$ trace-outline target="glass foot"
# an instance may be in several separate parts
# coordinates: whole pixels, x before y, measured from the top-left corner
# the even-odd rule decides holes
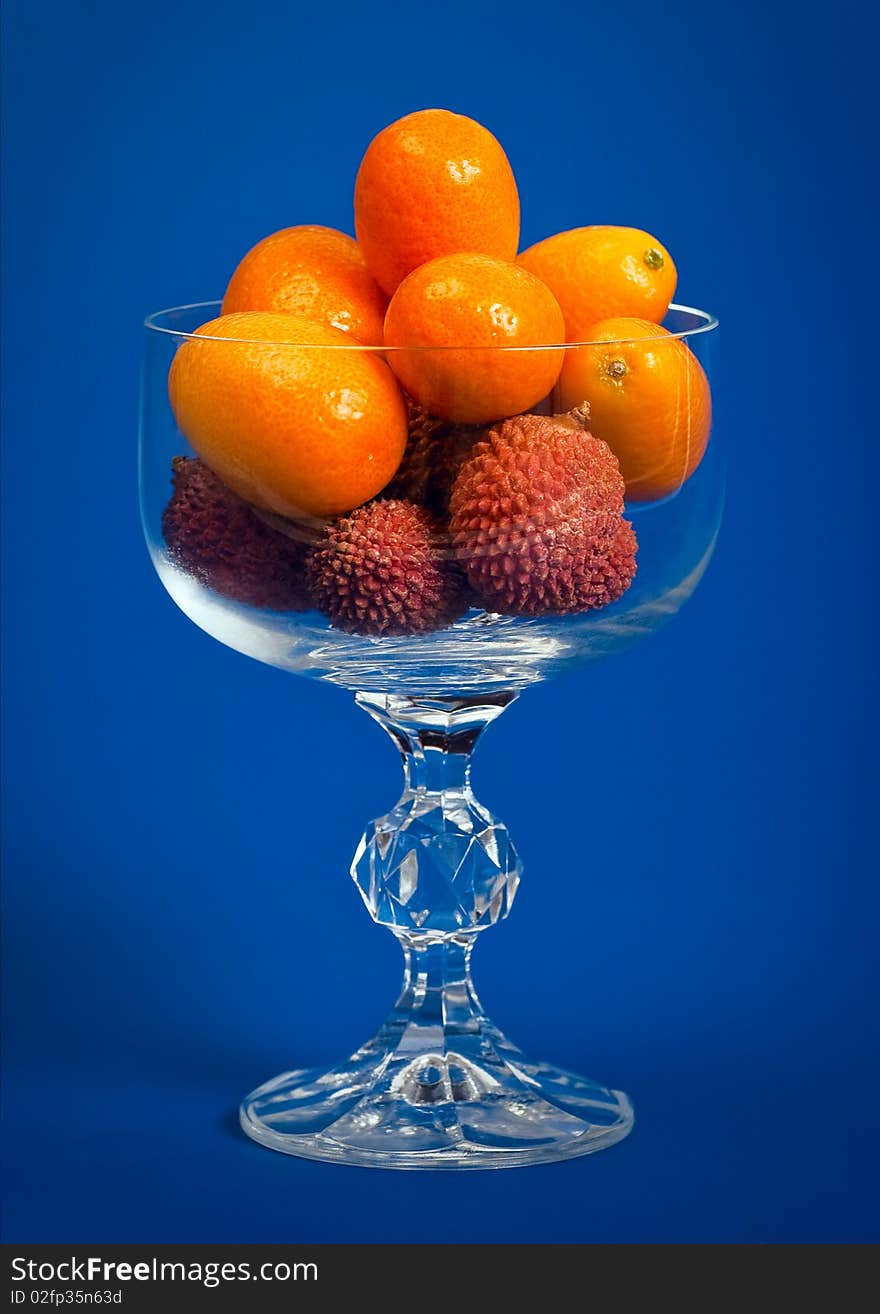
[[[250,1137],[266,1146],[291,1155],[355,1165],[401,1169],[502,1168],[567,1159],[606,1148],[625,1137],[633,1125],[633,1111],[627,1096],[544,1062],[531,1062],[484,1017],[477,1029],[445,1040],[441,1029],[432,1048],[429,1035],[408,1036],[390,1023],[346,1063],[330,1069],[304,1069],[285,1073],[255,1090],[241,1105],[241,1126]]]

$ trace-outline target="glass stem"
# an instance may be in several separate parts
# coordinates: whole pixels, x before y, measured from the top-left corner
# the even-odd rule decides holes
[[[397,932],[404,950],[405,966],[402,990],[393,1014],[404,1018],[407,1025],[416,1024],[419,1031],[418,1049],[432,1043],[425,1031],[435,1030],[437,1035],[436,1044],[441,1048],[441,1038],[475,1033],[479,1030],[483,1012],[470,976],[470,961],[474,940],[474,935],[446,936],[440,938],[424,937]]]
[[[373,919],[397,933],[411,952],[429,950],[428,943],[450,936],[458,942],[448,950],[452,958],[463,952],[462,941],[507,915],[519,881],[519,861],[505,827],[476,800],[470,786],[470,757],[483,730],[515,699],[515,693],[505,692],[480,697],[460,698],[420,698],[360,693],[356,701],[386,730],[400,751],[404,770],[404,791],[392,811],[368,825],[352,864],[352,873]],[[415,977],[425,977],[421,967]]]
[[[483,697],[461,698],[413,698],[359,693],[355,701],[379,722],[397,745],[402,757],[406,790],[441,794],[449,790],[470,791],[470,758],[482,732],[516,697],[516,693],[504,692]]]
[[[394,697],[359,693],[357,700],[390,734],[402,755],[405,780],[402,796],[388,813],[367,825],[350,870],[373,920],[391,930],[403,948],[405,968],[401,994],[377,1032],[340,1066],[289,1072],[262,1087],[246,1101],[241,1118],[246,1131],[266,1145],[311,1157],[396,1167],[504,1166],[570,1156],[611,1143],[627,1133],[633,1119],[626,1097],[542,1062],[528,1059],[485,1014],[470,977],[470,958],[477,936],[509,913],[520,877],[520,863],[505,826],[478,802],[470,788],[470,755],[483,729],[513,700],[513,693],[466,699]]]

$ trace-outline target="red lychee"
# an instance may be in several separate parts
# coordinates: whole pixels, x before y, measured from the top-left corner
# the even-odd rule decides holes
[[[450,503],[450,527],[456,551],[476,596],[489,611],[530,616],[581,612],[610,604],[625,592],[635,575],[636,538],[631,525],[623,519],[624,483],[615,457],[607,445],[569,418],[522,415],[495,425],[475,446],[458,473]]]
[[[308,571],[312,594],[317,604],[339,629],[370,635],[414,634],[445,627],[467,609],[465,583],[440,522],[425,508],[400,499],[381,499],[358,508],[328,525],[309,559]]]
[[[428,507],[439,517],[447,516],[451,490],[461,464],[484,431],[478,426],[460,426],[431,415],[417,403],[408,398],[409,420],[409,437],[401,464],[394,478],[384,491],[384,496],[409,500]]]
[[[304,611],[311,606],[305,572],[306,558],[309,550],[308,529],[291,523],[289,534],[273,528],[224,484],[200,459],[177,456],[172,461],[173,494],[163,514],[162,527],[170,558],[217,593],[252,606],[281,611]]]

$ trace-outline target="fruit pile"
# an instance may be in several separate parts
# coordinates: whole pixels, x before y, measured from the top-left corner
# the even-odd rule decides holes
[[[638,229],[591,225],[555,235],[519,254],[519,196],[510,163],[496,139],[478,123],[443,109],[410,114],[377,134],[362,160],[355,187],[355,238],[329,228],[299,225],[268,235],[245,256],[229,280],[220,314],[183,342],[172,361],[168,390],[177,425],[198,455],[173,461],[173,491],[162,526],[171,558],[213,590],[250,605],[289,612],[318,607],[337,628],[370,635],[421,633],[449,625],[471,607],[521,616],[560,615],[600,608],[622,596],[634,577],[637,544],[623,502],[659,500],[676,491],[699,465],[708,439],[712,407],[706,375],[686,344],[660,327],[677,284],[674,261],[657,239]]]

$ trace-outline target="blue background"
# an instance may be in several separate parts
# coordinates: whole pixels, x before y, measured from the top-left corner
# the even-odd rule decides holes
[[[5,1239],[19,1241],[865,1241],[878,1239],[876,891],[867,808],[877,780],[871,676],[877,236],[867,199],[872,180],[873,41],[868,7],[838,2],[832,16],[759,1],[516,8],[504,2],[341,6],[166,0],[135,6],[104,0],[5,4],[5,221]],[[633,223],[655,232],[677,255],[680,297],[722,316],[724,377],[717,418],[730,455],[728,517],[710,574],[679,619],[647,645],[528,694],[488,734],[477,759],[477,791],[513,828],[529,869],[512,919],[480,942],[475,975],[488,1008],[525,1048],[628,1089],[639,1114],[630,1140],[597,1158],[500,1175],[398,1175],[296,1162],[251,1145],[235,1128],[237,1098],[288,1065],[341,1058],[375,1029],[398,986],[397,946],[369,923],[345,870],[363,823],[398,797],[394,750],[344,693],[252,664],[197,632],[165,597],[140,541],[134,460],[141,317],[155,307],[219,296],[237,259],[263,233],[299,221],[349,227],[354,172],[370,136],[399,114],[435,103],[466,112],[490,125],[509,150],[524,201],[524,243],[581,222]]]

